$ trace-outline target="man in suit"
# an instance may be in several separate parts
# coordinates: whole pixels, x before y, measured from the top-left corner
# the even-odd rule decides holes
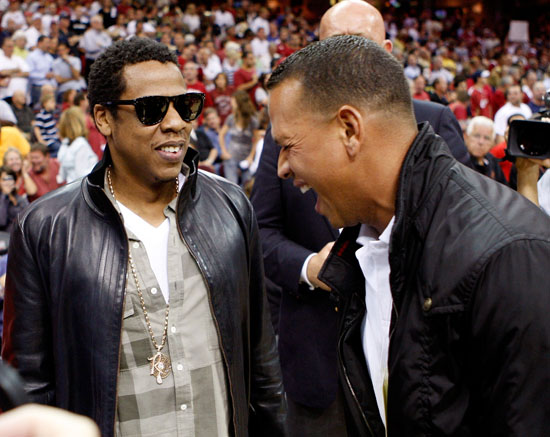
[[[288,423],[290,436],[308,436],[326,434],[333,436],[346,436],[345,420],[337,379],[337,337],[338,303],[335,295],[330,293],[329,288],[316,277],[339,233],[331,226],[326,218],[315,212],[316,195],[311,189],[303,195],[290,179],[284,180],[277,178],[278,149],[268,129],[251,199],[257,214],[263,248],[266,277],[276,285],[268,290],[270,303],[276,306],[271,313],[279,311],[279,351],[288,403]],[[364,1],[350,0],[336,4],[326,12],[321,20],[320,39],[341,34],[361,35],[376,42],[391,53],[392,43],[385,39],[383,19],[377,9]],[[468,153],[464,144],[460,127],[451,111],[443,105],[415,100],[413,104],[417,122],[429,121],[436,132],[446,141],[455,157],[462,163],[469,163]],[[279,286],[282,290],[280,297],[276,296]]]

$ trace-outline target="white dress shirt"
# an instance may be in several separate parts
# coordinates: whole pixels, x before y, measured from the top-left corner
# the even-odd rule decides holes
[[[391,233],[395,218],[394,216],[379,237],[373,228],[363,224],[356,242],[363,246],[355,252],[365,279],[365,290],[366,314],[363,320],[361,332],[363,350],[373,386],[382,422],[386,425],[386,412],[384,394],[384,382],[388,375],[389,332],[393,301],[390,286],[389,246]]]

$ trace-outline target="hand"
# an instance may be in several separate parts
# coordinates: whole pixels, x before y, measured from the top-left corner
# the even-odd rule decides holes
[[[308,279],[312,285],[323,290],[327,291],[331,291],[330,287],[328,287],[325,283],[318,279],[318,275],[332,248],[335,242],[329,242],[322,248],[320,252],[313,256],[310,260],[307,267],[307,275]]]
[[[220,158],[225,161],[226,160],[231,159],[232,155],[230,153],[226,152],[222,152]]]
[[[540,166],[543,161],[534,159],[522,158],[517,157],[515,163],[517,171],[517,191],[536,205],[538,205],[538,191],[537,184],[539,176],[539,172]]]
[[[56,75],[52,72],[47,72],[49,73],[46,73],[45,77],[48,79],[54,78],[55,76]]]
[[[32,165],[28,159],[24,159],[22,165],[22,170],[21,168],[22,174],[28,174],[32,168]]]
[[[47,406],[29,404],[0,415],[0,434],[4,437],[71,437],[75,436],[84,437],[100,437],[99,431],[95,423],[87,417],[81,416],[59,409]]]

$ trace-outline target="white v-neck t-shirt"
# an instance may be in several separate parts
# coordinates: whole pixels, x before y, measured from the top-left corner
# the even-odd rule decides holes
[[[167,217],[160,226],[156,227],[150,224],[117,200],[117,204],[123,217],[125,227],[133,233],[143,244],[146,250],[149,260],[150,265],[154,273],[164,298],[167,303],[169,302],[169,287],[167,267],[168,243],[170,223]],[[180,173],[178,176],[178,181],[179,187],[183,187],[187,177]]]
[[[117,202],[124,220],[125,227],[135,235],[143,244],[147,253],[151,267],[154,273],[164,298],[167,303],[169,302],[169,291],[167,265],[168,239],[169,235],[170,223],[167,217],[160,226],[156,227],[152,225],[118,201]]]

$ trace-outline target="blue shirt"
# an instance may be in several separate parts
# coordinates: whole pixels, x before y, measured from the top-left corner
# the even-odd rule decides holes
[[[26,60],[30,67],[29,80],[31,85],[40,86],[47,84],[51,84],[55,86],[56,84],[55,80],[46,78],[46,73],[52,72],[52,68],[54,59],[52,55],[39,49],[34,49],[28,56]]]

